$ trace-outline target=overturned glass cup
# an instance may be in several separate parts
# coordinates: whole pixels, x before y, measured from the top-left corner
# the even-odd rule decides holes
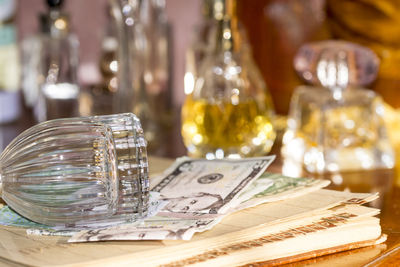
[[[133,221],[143,217],[147,214],[149,197],[148,161],[146,149],[147,145],[139,119],[132,112],[123,114],[63,119],[58,119],[44,122],[32,127],[21,134],[9,144],[0,156],[0,181],[2,188],[2,199],[14,210],[30,220],[47,225],[73,228],[82,225],[100,223]]]

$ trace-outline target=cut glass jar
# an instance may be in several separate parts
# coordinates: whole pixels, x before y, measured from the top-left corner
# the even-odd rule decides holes
[[[147,144],[138,118],[130,112],[123,114],[53,120],[41,123],[25,131],[9,144],[0,156],[0,179],[2,186],[2,197],[9,206],[22,215],[36,222],[54,226],[73,228],[95,223],[120,222],[135,220],[146,215],[149,196],[148,165],[146,149]]]

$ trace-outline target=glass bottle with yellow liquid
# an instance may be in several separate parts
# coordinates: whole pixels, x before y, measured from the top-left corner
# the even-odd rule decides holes
[[[201,64],[192,95],[188,95],[182,109],[182,136],[190,156],[197,157],[205,157],[209,159],[227,157],[236,158],[268,154],[272,146],[275,138],[275,132],[272,122],[274,114],[273,107],[269,93],[253,61],[248,47],[240,44],[236,34],[234,25],[229,16],[225,15],[224,19],[219,21],[215,33],[215,48],[205,58]]]

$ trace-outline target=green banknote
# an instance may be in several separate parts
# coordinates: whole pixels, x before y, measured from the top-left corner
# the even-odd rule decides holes
[[[51,227],[42,224],[36,223],[25,218],[20,215],[11,209],[7,206],[3,206],[0,210],[0,225],[13,226],[28,228],[38,228],[47,229]]]
[[[258,178],[255,182],[254,186],[260,185],[269,181],[271,185],[268,187],[249,198],[240,198],[241,202],[238,206],[232,208],[230,212],[256,206],[260,204],[272,202],[279,201],[304,195],[322,188],[327,186],[331,182],[327,180],[308,178],[297,178],[285,176],[281,174],[266,172]]]

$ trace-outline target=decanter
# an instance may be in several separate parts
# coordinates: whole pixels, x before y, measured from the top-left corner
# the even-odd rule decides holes
[[[2,198],[10,207],[20,214],[33,221],[43,224],[68,228],[78,228],[83,225],[100,223],[132,221],[146,215],[149,196],[148,165],[146,149],[147,144],[138,118],[131,113],[122,114],[50,120],[36,125],[21,134],[9,144],[0,156],[0,180],[2,188]]]
[[[205,157],[209,159],[227,157],[234,158],[268,154],[276,137],[272,121],[274,114],[273,108],[269,93],[264,82],[253,61],[248,49],[242,49],[241,44],[237,38],[235,24],[231,24],[230,16],[226,15],[224,19],[218,22],[218,28],[215,32],[215,49],[209,53],[201,64],[192,95],[187,96],[182,109],[182,135],[189,154],[194,157]]]
[[[162,145],[165,137],[162,133],[170,126],[172,118],[171,109],[169,63],[169,27],[165,13],[165,1],[149,0],[109,0],[112,17],[115,23],[116,35],[118,43],[117,54],[118,67],[117,76],[117,89],[114,95],[114,112],[133,112],[140,118],[151,152],[161,153]]]
[[[382,100],[375,92],[361,87],[370,84],[376,77],[379,65],[379,60],[375,54],[367,48],[352,43],[341,41],[323,41],[302,46],[294,59],[294,66],[299,75],[307,81],[313,84],[312,86],[301,86],[296,89],[292,97],[288,119],[287,128],[283,138],[282,154],[287,164],[303,166],[308,172],[319,173],[384,168],[392,168],[394,164],[394,154],[388,138],[383,119],[384,110]]]
[[[171,129],[173,124],[172,93],[172,74],[171,70],[173,66],[171,54],[171,29],[166,12],[166,0],[142,0],[140,6],[140,19],[142,23],[147,42],[145,48],[144,67],[143,78],[147,100],[148,110],[148,118],[145,123],[142,119],[146,137],[149,143],[148,148],[152,153],[161,154],[165,154],[165,144],[167,135],[165,133]]]
[[[58,118],[78,116],[79,112],[79,104],[78,102],[80,90],[77,79],[79,44],[77,37],[70,30],[70,24],[68,15],[62,11],[63,0],[46,0],[48,8],[48,12],[40,15],[39,19],[41,31],[37,34],[29,37],[22,42],[22,58],[23,66],[22,85],[27,106],[33,107],[36,119],[42,121]]]

